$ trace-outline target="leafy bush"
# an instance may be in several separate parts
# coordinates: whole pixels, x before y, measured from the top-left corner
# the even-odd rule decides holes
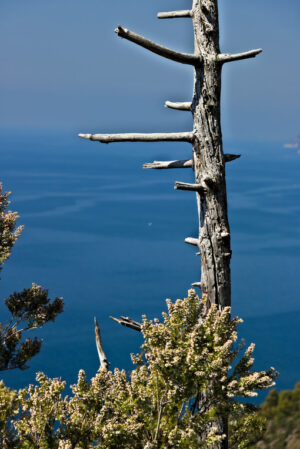
[[[72,386],[72,395],[63,397],[65,383],[58,379],[50,379],[42,373],[37,374],[38,385],[14,392],[1,385],[2,406],[1,425],[5,430],[7,442],[17,448],[103,448],[136,449],[171,448],[190,449],[214,447],[226,437],[218,433],[218,421],[229,418],[232,437],[229,447],[242,449],[250,447],[249,435],[256,435],[263,430],[264,420],[257,415],[255,407],[238,402],[239,397],[251,397],[257,394],[256,390],[261,390],[272,386],[277,373],[272,369],[260,372],[253,371],[253,344],[240,357],[241,345],[237,345],[237,327],[241,320],[230,317],[230,307],[220,311],[213,305],[206,314],[206,298],[200,301],[194,290],[190,290],[187,298],[173,303],[167,299],[168,313],[163,313],[163,321],[143,319],[142,330],[144,341],[140,354],[131,356],[136,368],[129,374],[117,369],[113,372],[101,369],[91,381],[87,380],[84,371],[80,371],[77,384]]]

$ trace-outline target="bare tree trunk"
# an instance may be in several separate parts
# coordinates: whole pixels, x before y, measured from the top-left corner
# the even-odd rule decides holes
[[[202,293],[205,293],[210,304],[216,304],[223,308],[231,305],[231,290],[230,267],[231,250],[230,245],[230,232],[227,211],[227,202],[225,172],[225,162],[223,154],[222,136],[220,116],[221,77],[222,65],[217,59],[220,53],[219,39],[218,5],[216,0],[193,0],[193,16],[195,53],[201,57],[201,65],[194,67],[194,91],[192,105],[192,111],[194,122],[194,132],[193,151],[195,178],[196,184],[202,185],[203,189],[196,192],[199,222],[199,235],[198,246],[201,258],[201,279],[200,286]],[[212,425],[219,435],[227,434],[227,419],[218,418]],[[228,449],[228,436],[220,442],[215,444],[214,449]],[[199,437],[204,441],[211,429],[209,425],[205,433]],[[203,391],[201,399],[205,405],[205,393]]]
[[[193,17],[195,44],[195,53],[201,58],[201,64],[195,67],[195,80],[192,107],[194,122],[194,137],[193,146],[194,166],[196,183],[202,185],[203,189],[196,193],[197,197],[199,220],[199,238],[198,245],[201,257],[201,291],[206,293],[211,304],[217,304],[222,307],[230,305],[230,260],[231,256],[230,241],[230,233],[227,212],[227,204],[225,174],[225,162],[222,145],[222,136],[220,118],[220,103],[222,63],[218,61],[219,50],[219,32],[217,0],[193,0]]]

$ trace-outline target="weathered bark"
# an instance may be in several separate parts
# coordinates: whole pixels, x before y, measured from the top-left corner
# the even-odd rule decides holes
[[[218,60],[219,50],[219,32],[217,0],[193,0],[193,16],[195,47],[195,55],[199,55],[202,61],[201,66],[195,66],[195,80],[192,110],[194,121],[194,136],[193,149],[195,176],[196,183],[207,187],[196,193],[197,197],[199,220],[199,248],[201,255],[201,284],[202,292],[206,293],[211,304],[217,304],[221,307],[230,306],[230,233],[227,212],[227,204],[225,174],[225,160],[223,154],[220,112],[221,75],[222,65]]]
[[[216,0],[193,0],[193,18],[195,54],[201,58],[202,64],[195,67],[194,76],[194,91],[192,105],[192,111],[194,122],[194,132],[193,151],[195,178],[195,182],[207,187],[196,192],[199,221],[199,238],[197,244],[200,251],[201,261],[201,281],[199,286],[202,292],[206,294],[210,304],[216,304],[221,307],[231,306],[230,253],[230,233],[227,212],[227,201],[225,175],[225,161],[223,153],[220,113],[221,75],[222,65],[217,59],[220,53],[219,39],[218,5]],[[227,433],[226,422],[222,418],[214,421],[214,427],[220,435]],[[215,444],[214,449],[227,449],[228,443],[227,438],[221,442]],[[205,410],[205,399],[209,392],[202,392],[201,396],[202,406]],[[200,436],[200,441],[205,441],[207,435],[211,429],[209,425],[206,433]]]

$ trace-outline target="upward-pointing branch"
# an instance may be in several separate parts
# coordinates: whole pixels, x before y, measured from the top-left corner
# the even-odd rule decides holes
[[[161,12],[157,14],[157,16],[159,19],[178,18],[189,18],[193,17],[193,11],[191,10],[182,10],[178,11],[162,12]]]
[[[109,363],[103,349],[100,331],[96,317],[94,317],[95,328],[96,344],[97,349],[100,363],[100,370],[105,371],[107,371],[109,367]]]
[[[117,134],[78,134],[79,137],[89,140],[94,141],[98,141],[103,143],[120,142],[144,142],[167,141],[179,141],[192,142],[194,134],[193,132],[181,132],[177,133],[153,133],[145,134],[139,133]]]
[[[223,63],[229,62],[246,59],[255,57],[262,52],[262,49],[256,49],[251,51],[235,54],[220,54],[217,56],[217,60]]]
[[[188,54],[175,51],[166,47],[162,46],[135,33],[119,25],[115,30],[117,35],[145,48],[152,52],[164,57],[180,63],[192,65],[200,65],[200,57],[193,54]]]

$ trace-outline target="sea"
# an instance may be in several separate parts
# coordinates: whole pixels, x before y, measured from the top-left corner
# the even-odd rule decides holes
[[[191,169],[147,170],[142,168],[143,163],[155,160],[189,159],[192,153],[188,143],[117,143],[106,145],[79,139],[74,131],[26,131],[14,129],[0,131],[0,162],[3,191],[12,191],[10,209],[18,212],[24,230],[1,274],[1,299],[30,286],[33,282],[48,289],[50,298],[64,297],[65,310],[55,321],[27,334],[43,339],[42,351],[29,362],[29,368],[23,371],[17,370],[0,373],[6,385],[14,388],[21,388],[35,381],[35,374],[40,371],[51,377],[59,377],[67,381],[68,385],[75,383],[80,369],[84,369],[90,379],[98,371],[99,364],[94,335],[94,316],[98,318],[105,352],[112,368],[132,369],[130,354],[138,352],[143,338],[136,331],[119,326],[110,317],[129,316],[138,322],[145,313],[149,318],[159,317],[166,308],[165,299],[184,298],[192,283],[200,280],[200,262],[193,248],[183,242],[187,236],[197,236],[197,211],[194,193],[174,190],[174,181],[194,182]],[[255,369],[266,369],[273,365],[280,373],[277,382],[278,390],[291,389],[300,378],[300,175],[300,156],[298,148],[285,148],[282,142],[250,141],[224,141],[224,152],[241,154],[241,158],[226,165],[229,217],[232,239],[232,313],[244,319],[238,333],[247,343],[256,342]],[[8,315],[2,300],[0,307],[1,321],[6,322]],[[259,401],[264,400],[265,394],[259,394]]]

